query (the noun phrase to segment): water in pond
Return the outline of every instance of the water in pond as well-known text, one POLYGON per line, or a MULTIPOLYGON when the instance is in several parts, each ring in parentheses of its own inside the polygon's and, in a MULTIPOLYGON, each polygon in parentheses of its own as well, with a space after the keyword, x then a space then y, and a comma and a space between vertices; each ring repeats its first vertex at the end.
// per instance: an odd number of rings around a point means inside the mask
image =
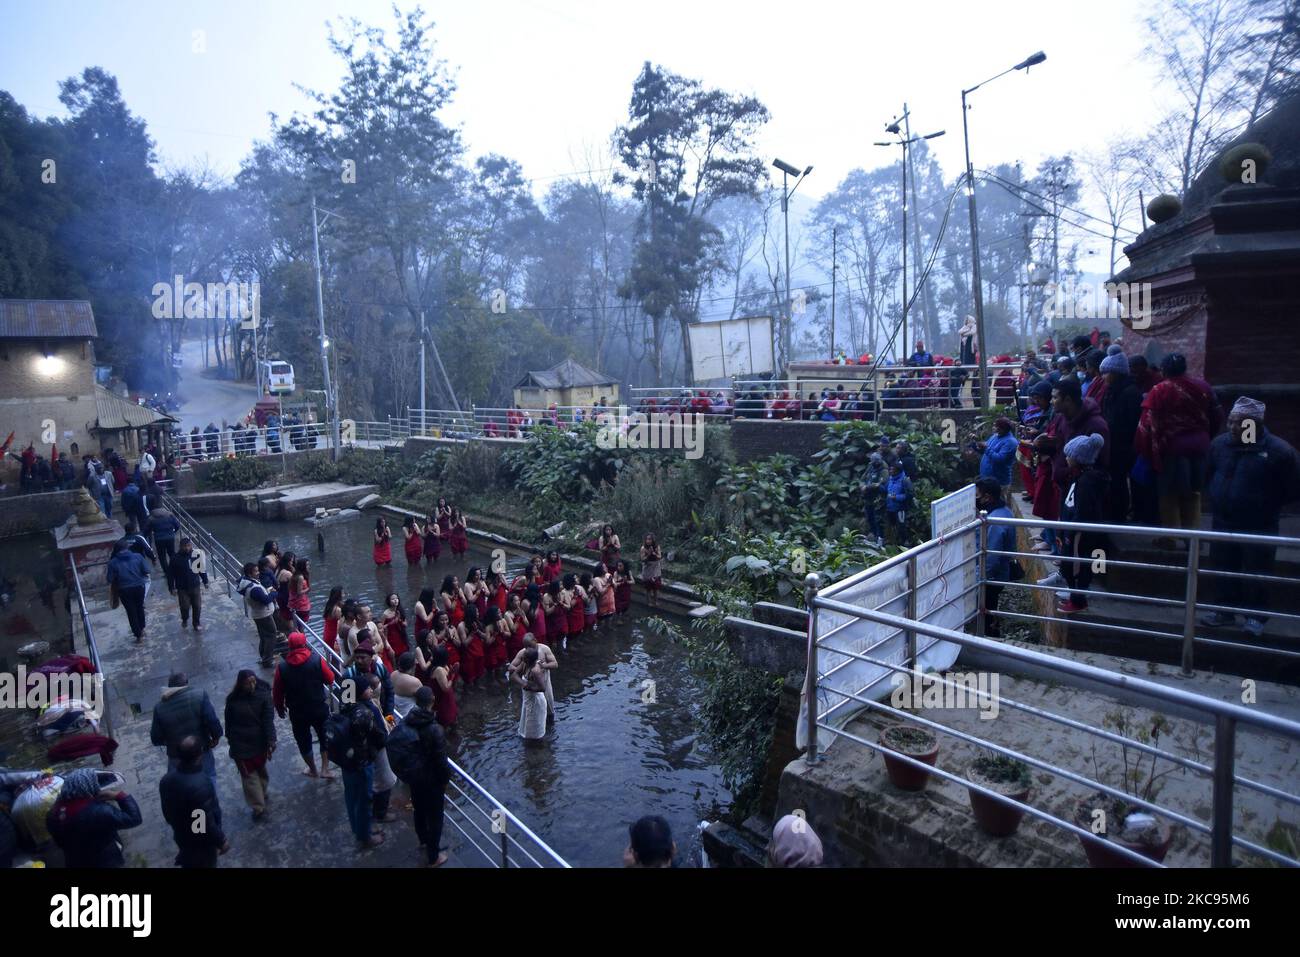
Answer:
MULTIPOLYGON (((574 866, 618 866, 627 841, 627 825, 644 813, 658 813, 670 822, 683 861, 695 859, 698 821, 717 818, 717 809, 730 801, 714 759, 699 739, 694 710, 696 686, 686 664, 685 651, 668 638, 653 634, 644 624, 649 614, 635 603, 629 617, 571 643, 567 653, 555 648, 561 667, 552 673, 557 712, 556 726, 542 744, 525 745, 516 733, 521 698, 500 683, 461 693, 458 732, 452 736, 454 759, 574 866), (642 703, 645 681, 654 681, 655 703, 642 703)), ((274 537, 284 550, 310 557, 312 565, 312 620, 317 621, 331 586, 342 585, 347 595, 371 604, 377 617, 387 594, 396 590, 409 612, 425 584, 437 587, 446 573, 463 577, 471 564, 487 569, 490 554, 475 545, 465 560, 453 562, 446 548, 433 568, 408 569, 401 550, 399 521, 389 521, 396 535, 393 567, 377 570, 371 559, 372 516, 322 528, 326 551, 318 552, 317 530, 305 523, 263 523, 242 516, 205 517, 202 523, 242 561, 256 559, 266 539, 274 537)))

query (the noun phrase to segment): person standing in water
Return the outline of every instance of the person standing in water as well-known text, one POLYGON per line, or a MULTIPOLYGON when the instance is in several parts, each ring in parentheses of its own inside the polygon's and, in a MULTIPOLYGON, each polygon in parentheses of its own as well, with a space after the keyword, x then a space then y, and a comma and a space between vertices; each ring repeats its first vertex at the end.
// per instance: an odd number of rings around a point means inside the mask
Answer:
POLYGON ((525 741, 540 740, 544 738, 547 728, 547 707, 543 681, 543 672, 539 665, 539 655, 536 648, 525 648, 521 653, 522 659, 517 667, 511 669, 511 681, 522 690, 523 698, 518 733, 525 741))
POLYGON ((538 663, 542 671, 542 680, 544 695, 546 699, 548 724, 553 724, 555 720, 555 704, 551 676, 551 672, 559 667, 558 661, 548 645, 539 642, 535 635, 529 633, 524 636, 524 646, 513 659, 510 666, 511 673, 520 668, 524 659, 524 653, 532 647, 538 651, 538 663))
POLYGON ((392 561, 391 544, 392 535, 386 521, 382 516, 376 519, 375 529, 373 534, 374 544, 372 552, 374 563, 379 567, 390 566, 392 561))
POLYGON ((652 606, 658 605, 658 593, 662 585, 662 551, 653 534, 647 534, 640 549, 640 557, 642 564, 642 582, 646 590, 648 603, 652 606))
POLYGON ((403 540, 404 552, 408 565, 412 567, 419 566, 423 556, 424 538, 418 523, 414 516, 407 516, 403 523, 403 540))

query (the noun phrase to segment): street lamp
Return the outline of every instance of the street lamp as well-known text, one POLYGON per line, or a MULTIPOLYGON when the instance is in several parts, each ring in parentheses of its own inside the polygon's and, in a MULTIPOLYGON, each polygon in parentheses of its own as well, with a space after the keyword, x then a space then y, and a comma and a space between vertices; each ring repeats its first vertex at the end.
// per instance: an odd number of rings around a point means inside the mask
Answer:
POLYGON ((974 176, 970 156, 967 114, 967 96, 988 83, 1016 70, 1026 70, 1030 67, 1045 62, 1046 56, 1044 52, 1038 51, 1014 66, 970 88, 962 90, 963 135, 965 144, 966 174, 972 250, 972 279, 976 324, 977 344, 979 352, 979 371, 977 407, 986 409, 988 402, 987 356, 982 301, 982 285, 981 278, 974 176))
MULTIPOLYGON (((900 120, 895 120, 885 127, 886 132, 897 136, 896 141, 876 142, 872 145, 888 147, 900 145, 903 151, 902 160, 902 190, 900 195, 902 200, 902 317, 901 321, 902 353, 896 351, 896 355, 905 356, 908 347, 907 326, 908 299, 907 290, 907 181, 908 149, 910 144, 923 140, 930 140, 946 134, 944 130, 921 136, 908 136, 900 127, 900 120)), ((908 113, 905 105, 903 120, 907 119, 908 113)))
POLYGON ((792 312, 792 301, 790 285, 790 265, 788 215, 789 197, 795 192, 788 186, 788 177, 792 175, 796 177, 795 190, 799 184, 813 169, 811 165, 802 170, 776 157, 773 162, 773 166, 783 172, 783 187, 782 208, 784 223, 785 295, 786 318, 782 345, 787 369, 791 358, 793 317, 792 312))

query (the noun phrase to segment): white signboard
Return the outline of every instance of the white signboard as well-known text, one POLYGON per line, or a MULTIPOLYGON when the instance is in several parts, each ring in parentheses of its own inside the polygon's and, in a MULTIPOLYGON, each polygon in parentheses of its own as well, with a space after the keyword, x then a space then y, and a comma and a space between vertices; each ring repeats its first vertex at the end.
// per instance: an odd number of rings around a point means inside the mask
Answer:
MULTIPOLYGON (((818 610, 818 712, 823 723, 841 728, 866 706, 838 692, 846 692, 871 701, 887 700, 896 685, 899 673, 884 664, 903 665, 907 659, 907 643, 904 631, 841 613, 818 610), (857 660, 844 652, 871 657, 882 664, 857 660)), ((917 582, 915 620, 960 632, 977 611, 977 570, 975 561, 978 527, 968 527, 975 518, 973 485, 933 503, 932 526, 941 530, 929 548, 917 553, 915 574, 917 582)), ((902 560, 878 572, 851 579, 823 590, 820 595, 841 602, 907 619, 908 615, 908 562, 902 560)), ((917 662, 921 671, 943 671, 954 665, 961 647, 956 644, 916 635, 917 662)), ((807 747, 806 688, 797 731, 797 745, 807 747)), ((823 749, 835 739, 818 737, 823 749)))
POLYGON ((691 324, 688 328, 692 352, 693 377, 696 382, 772 372, 774 368, 772 349, 772 319, 768 317, 754 317, 713 322, 691 324))

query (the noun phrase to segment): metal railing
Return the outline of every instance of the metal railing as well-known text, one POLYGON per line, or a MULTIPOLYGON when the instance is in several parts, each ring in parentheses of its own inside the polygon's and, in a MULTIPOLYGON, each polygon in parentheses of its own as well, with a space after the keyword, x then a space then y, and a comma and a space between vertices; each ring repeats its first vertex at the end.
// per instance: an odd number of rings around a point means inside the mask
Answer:
MULTIPOLYGON (((78 617, 81 623, 87 658, 92 662, 99 680, 104 703, 101 724, 105 736, 112 737, 112 721, 107 701, 108 679, 104 669, 87 608, 79 572, 74 556, 69 552, 68 559, 71 570, 75 596, 78 608, 78 617)), ((76 651, 76 643, 74 638, 72 650, 76 651)))
MULTIPOLYGON (((492 867, 569 867, 566 861, 456 763, 448 761, 452 772, 445 801, 445 822, 455 829, 492 867)), ((163 493, 163 503, 177 518, 183 534, 209 554, 209 567, 226 580, 228 594, 242 575, 242 564, 171 496, 163 493)), ((342 703, 341 679, 345 668, 344 658, 324 641, 323 634, 293 611, 294 626, 306 637, 309 646, 329 664, 336 677, 330 690, 332 704, 337 709, 342 703)))
POLYGON ((328 423, 313 422, 282 426, 277 429, 252 426, 240 429, 226 428, 216 432, 195 434, 182 433, 171 438, 172 452, 179 462, 202 461, 219 458, 261 455, 277 455, 290 452, 330 448, 330 431, 328 423))
MULTIPOLYGON (((1205 625, 1197 617, 1198 611, 1245 617, 1292 625, 1300 634, 1300 614, 1203 600, 1202 577, 1230 584, 1249 581, 1260 587, 1300 587, 1300 579, 1277 575, 1254 574, 1207 566, 1202 560, 1201 543, 1210 543, 1212 560, 1215 543, 1274 551, 1280 547, 1300 548, 1300 538, 1231 532, 1054 521, 982 515, 981 551, 984 555, 1019 559, 1059 561, 1067 572, 1088 565, 1089 576, 1098 562, 1105 571, 1130 569, 1182 577, 1181 593, 1177 598, 1108 590, 1075 589, 1073 593, 1125 606, 1168 612, 1182 626, 1177 632, 1163 630, 1159 624, 1121 624, 1072 615, 1068 618, 990 608, 984 613, 1008 620, 1066 623, 1071 627, 1181 644, 1181 668, 1186 676, 1194 671, 1196 650, 1212 648, 1233 652, 1266 653, 1273 657, 1300 665, 1300 650, 1267 643, 1236 641, 1204 634, 1205 625), (1078 558, 1038 552, 988 550, 988 530, 998 526, 1031 529, 1090 536, 1093 546, 1078 558), (1133 539, 1166 539, 1174 537, 1189 540, 1185 559, 1177 564, 1126 560, 1108 555, 1103 536, 1133 539)), ((1028 577, 1019 581, 987 580, 981 563, 981 582, 1029 592, 1072 592, 1068 584, 1039 585, 1028 577)), ((1133 621, 1132 611, 1113 616, 1133 621)))
MULTIPOLYGON (((818 761, 819 731, 845 739, 914 768, 967 787, 1004 806, 1011 807, 1089 842, 1100 840, 1089 828, 988 788, 964 776, 902 754, 847 730, 843 708, 857 706, 978 746, 1111 799, 1126 803, 1209 838, 1211 867, 1232 866, 1234 847, 1276 864, 1300 867, 1300 861, 1234 831, 1234 796, 1239 789, 1249 790, 1293 808, 1300 807, 1300 795, 1236 774, 1236 734, 1241 727, 1300 742, 1300 722, 1068 659, 935 625, 917 617, 916 559, 921 549, 939 547, 936 539, 820 592, 817 574, 807 576, 805 594, 809 620, 806 702, 807 763, 818 761), (996 693, 997 705, 1151 757, 1161 760, 1210 781, 1209 823, 1136 795, 1101 781, 1039 757, 875 700, 870 694, 879 679, 850 692, 825 681, 835 669, 820 671, 821 652, 842 656, 848 661, 865 662, 903 680, 920 681, 917 658, 937 642, 949 642, 1004 666, 1006 671, 1044 674, 1063 684, 1086 687, 1147 708, 1169 707, 1214 727, 1213 763, 1198 761, 1123 734, 996 693), (873 608, 848 603, 833 596, 896 567, 901 561, 910 565, 906 589, 873 608), (874 626, 882 637, 860 652, 825 644, 854 621, 874 626), (901 662, 870 655, 871 651, 902 633, 906 638, 908 651, 901 662), (847 617, 847 623, 821 634, 818 617, 828 612, 847 617), (879 609, 906 600, 907 613, 899 616, 879 609), (825 693, 842 700, 822 711, 820 701, 825 693), (930 645, 917 649, 917 637, 931 639, 930 645)), ((1155 860, 1117 843, 1106 842, 1112 853, 1136 865, 1161 866, 1155 860)), ((926 679, 947 688, 960 686, 946 678, 929 675, 926 679)), ((960 530, 988 528, 986 517, 960 530)), ((979 568, 984 568, 984 534, 980 534, 979 568)), ((981 574, 976 587, 986 584, 981 574)))

